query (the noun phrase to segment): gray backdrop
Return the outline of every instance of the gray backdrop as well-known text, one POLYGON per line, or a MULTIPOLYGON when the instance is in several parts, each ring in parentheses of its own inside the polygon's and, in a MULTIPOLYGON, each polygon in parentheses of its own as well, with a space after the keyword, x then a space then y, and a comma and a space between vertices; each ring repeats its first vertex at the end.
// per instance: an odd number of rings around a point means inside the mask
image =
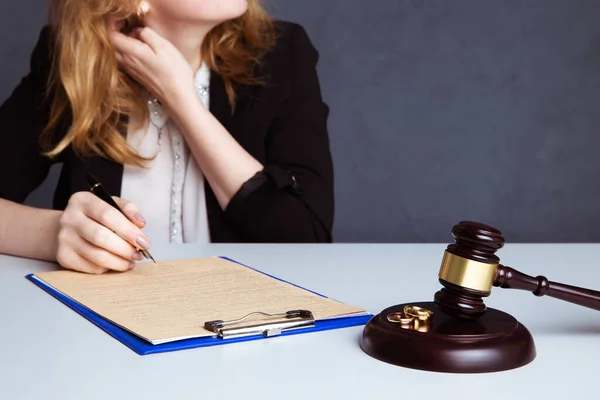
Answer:
MULTIPOLYGON (((303 23, 321 54, 320 73, 324 95, 331 108, 330 131, 335 162, 337 202, 335 240, 339 242, 449 242, 449 229, 460 219, 475 219, 501 228, 508 242, 591 242, 600 240, 600 157, 600 2, 596 0, 487 0, 270 0, 268 5, 275 16, 303 23)), ((27 69, 29 55, 46 15, 46 0, 3 1, 0 7, 0 101, 4 100, 27 69)), ((54 170, 47 182, 29 198, 28 203, 48 207, 58 170, 54 170)))

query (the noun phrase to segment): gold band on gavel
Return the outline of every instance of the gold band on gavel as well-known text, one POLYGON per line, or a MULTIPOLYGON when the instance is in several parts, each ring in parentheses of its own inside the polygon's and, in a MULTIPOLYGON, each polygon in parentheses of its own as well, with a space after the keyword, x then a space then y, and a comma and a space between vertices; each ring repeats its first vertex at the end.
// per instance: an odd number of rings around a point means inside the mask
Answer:
POLYGON ((464 258, 445 251, 439 273, 439 278, 458 286, 484 292, 491 292, 497 269, 498 264, 492 264, 480 262, 464 258))

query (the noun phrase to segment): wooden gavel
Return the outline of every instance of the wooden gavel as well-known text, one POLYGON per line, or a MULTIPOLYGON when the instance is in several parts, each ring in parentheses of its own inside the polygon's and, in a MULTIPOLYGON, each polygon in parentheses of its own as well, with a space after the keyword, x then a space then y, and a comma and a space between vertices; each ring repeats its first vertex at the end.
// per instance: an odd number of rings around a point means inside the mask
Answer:
POLYGON ((538 296, 548 296, 600 311, 600 292, 549 281, 545 276, 531 277, 501 263, 495 252, 504 246, 504 239, 502 233, 493 227, 476 222, 462 221, 453 227, 452 234, 456 242, 449 245, 445 251, 438 276, 443 288, 435 294, 434 301, 437 307, 445 313, 460 319, 472 320, 483 316, 487 310, 482 298, 489 296, 493 287, 523 290, 529 291, 538 296))

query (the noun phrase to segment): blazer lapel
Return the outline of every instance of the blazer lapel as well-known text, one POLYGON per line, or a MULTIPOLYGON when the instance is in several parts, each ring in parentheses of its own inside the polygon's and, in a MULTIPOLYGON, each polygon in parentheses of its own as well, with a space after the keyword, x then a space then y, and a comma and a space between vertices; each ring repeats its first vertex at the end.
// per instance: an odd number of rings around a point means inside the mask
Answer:
POLYGON ((247 85, 235 85, 235 109, 233 113, 230 105, 225 86, 224 81, 221 75, 213 71, 211 74, 209 102, 209 108, 211 112, 234 138, 239 141, 242 127, 240 125, 251 112, 252 101, 255 88, 247 85))

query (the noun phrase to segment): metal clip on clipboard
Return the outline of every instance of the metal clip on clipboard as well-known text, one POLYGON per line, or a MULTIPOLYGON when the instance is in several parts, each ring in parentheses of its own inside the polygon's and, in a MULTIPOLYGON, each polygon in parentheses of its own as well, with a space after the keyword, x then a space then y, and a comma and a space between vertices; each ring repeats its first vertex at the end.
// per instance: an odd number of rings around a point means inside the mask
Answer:
POLYGON ((205 329, 215 332, 219 337, 224 339, 261 334, 266 337, 279 335, 285 330, 313 327, 315 323, 312 312, 307 310, 292 310, 279 314, 270 314, 262 312, 254 312, 236 320, 224 321, 220 320, 208 321, 204 324, 205 329), (264 322, 259 324, 255 324, 235 327, 231 326, 239 323, 255 315, 264 315, 270 317, 279 317, 279 320, 271 322, 264 322), (285 320, 280 319, 285 318, 285 320))

